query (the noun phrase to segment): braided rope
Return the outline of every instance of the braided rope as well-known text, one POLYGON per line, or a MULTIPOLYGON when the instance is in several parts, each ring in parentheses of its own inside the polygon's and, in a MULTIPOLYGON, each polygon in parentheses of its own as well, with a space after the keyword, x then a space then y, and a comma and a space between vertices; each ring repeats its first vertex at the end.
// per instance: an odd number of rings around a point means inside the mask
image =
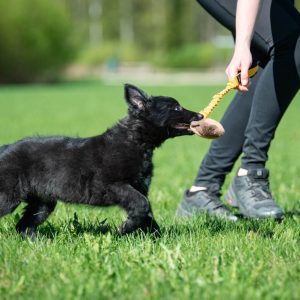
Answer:
MULTIPOLYGON (((203 118, 207 118, 209 115, 218 104, 224 96, 228 93, 233 89, 237 88, 240 83, 240 73, 233 78, 233 79, 228 82, 225 89, 213 96, 213 98, 207 107, 206 107, 202 110, 199 112, 205 117, 203 118)), ((251 69, 248 70, 248 75, 250 78, 254 76, 256 73, 258 69, 258 66, 256 66, 251 69)))

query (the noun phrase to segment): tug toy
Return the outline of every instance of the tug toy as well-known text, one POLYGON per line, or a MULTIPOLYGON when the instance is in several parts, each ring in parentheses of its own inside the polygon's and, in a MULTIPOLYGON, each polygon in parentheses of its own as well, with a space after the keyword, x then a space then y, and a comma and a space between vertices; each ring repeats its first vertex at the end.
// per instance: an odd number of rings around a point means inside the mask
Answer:
MULTIPOLYGON (((213 96, 213 98, 207 107, 199 112, 205 117, 199 121, 193 121, 190 125, 190 129, 197 135, 205 138, 212 139, 217 138, 223 135, 225 131, 222 125, 218 122, 212 119, 206 117, 210 116, 209 115, 227 93, 233 89, 237 88, 241 82, 240 73, 238 73, 233 79, 228 82, 225 89, 213 96)), ((248 70, 248 75, 251 79, 257 72, 259 66, 256 66, 248 70)))

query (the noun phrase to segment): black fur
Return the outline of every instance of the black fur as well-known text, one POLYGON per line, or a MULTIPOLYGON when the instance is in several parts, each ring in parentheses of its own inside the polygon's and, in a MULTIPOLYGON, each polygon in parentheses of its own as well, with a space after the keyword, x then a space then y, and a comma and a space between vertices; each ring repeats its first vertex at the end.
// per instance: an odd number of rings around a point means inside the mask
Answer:
POLYGON ((121 234, 131 233, 140 227, 144 232, 148 230, 159 233, 159 227, 153 217, 150 204, 147 196, 153 170, 152 159, 153 150, 161 145, 166 139, 182 135, 192 134, 188 128, 191 121, 201 119, 202 115, 183 109, 175 99, 168 97, 156 97, 148 96, 141 90, 131 85, 125 84, 125 98, 128 104, 128 116, 121 120, 114 126, 101 135, 88 138, 50 137, 39 137, 27 138, 10 145, 5 145, 0 148, 0 217, 10 213, 20 204, 21 200, 27 202, 24 214, 16 226, 17 231, 24 235, 35 236, 37 226, 46 220, 55 207, 58 199, 65 202, 87 204, 98 206, 118 205, 127 211, 128 217, 119 230, 121 234))

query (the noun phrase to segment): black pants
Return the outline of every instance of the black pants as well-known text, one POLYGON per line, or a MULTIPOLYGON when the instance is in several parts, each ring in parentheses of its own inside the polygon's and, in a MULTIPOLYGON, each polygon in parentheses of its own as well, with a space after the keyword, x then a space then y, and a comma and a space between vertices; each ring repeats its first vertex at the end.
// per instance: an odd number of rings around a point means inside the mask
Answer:
MULTIPOLYGON (((246 93, 237 92, 233 100, 221 120, 226 132, 224 136, 212 142, 211 146, 202 163, 195 181, 195 186, 207 186, 212 183, 223 184, 227 173, 231 171, 235 162, 243 152, 241 166, 247 169, 252 169, 264 167, 267 160, 269 147, 279 123, 288 106, 299 89, 300 83, 300 14, 294 7, 292 1, 284 0, 264 0, 255 26, 251 47, 251 51, 254 59, 259 61, 261 67, 259 73, 251 80, 252 84, 246 93)), ((198 0, 199 4, 203 6, 209 13, 234 34, 235 30, 235 24, 236 0, 198 0)))

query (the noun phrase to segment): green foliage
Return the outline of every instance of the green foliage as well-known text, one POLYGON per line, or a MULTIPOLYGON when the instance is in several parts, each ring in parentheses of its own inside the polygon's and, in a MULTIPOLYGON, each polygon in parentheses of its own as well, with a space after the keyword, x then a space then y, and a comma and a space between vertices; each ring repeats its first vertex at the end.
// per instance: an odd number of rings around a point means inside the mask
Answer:
POLYGON ((75 45, 72 33, 71 22, 69 17, 61 1, 53 0, 14 0, 10 1, 0 0, 0 9, 1 13, 0 24, 0 82, 22 82, 43 81, 57 76, 56 72, 72 58, 74 57, 75 49, 75 45))
POLYGON ((81 51, 81 53, 78 58, 78 62, 89 65, 97 65, 105 63, 109 63, 114 61, 119 62, 134 62, 138 61, 143 58, 141 51, 137 47, 132 44, 127 43, 125 44, 120 44, 111 42, 107 42, 102 44, 90 46, 81 51))
POLYGON ((186 1, 182 0, 168 0, 168 8, 166 11, 166 22, 165 31, 166 29, 165 38, 165 50, 171 50, 180 48, 184 43, 185 38, 184 25, 185 18, 183 16, 182 11, 187 12, 185 9, 186 5, 186 1))
POLYGON ((145 60, 159 67, 167 68, 182 69, 186 68, 195 69, 205 69, 216 66, 222 65, 224 61, 229 61, 230 57, 232 53, 232 49, 228 48, 216 48, 212 43, 194 44, 184 44, 183 46, 167 51, 161 49, 154 54, 152 51, 143 51, 142 48, 130 43, 125 43, 119 44, 116 42, 108 42, 87 47, 82 50, 77 60, 80 64, 84 64, 92 66, 104 64, 130 62, 137 62, 145 60))
POLYGON ((155 57, 154 62, 159 66, 171 68, 199 68, 203 69, 218 65, 218 63, 223 62, 224 58, 228 58, 228 54, 231 53, 232 49, 217 49, 213 44, 209 43, 205 43, 201 44, 186 44, 182 46, 167 52, 163 52, 155 57))
MULTIPOLYGON (((46 299, 186 299, 299 299, 300 266, 299 202, 300 196, 299 184, 300 172, 300 137, 298 122, 300 106, 300 93, 282 121, 272 144, 268 166, 271 171, 271 186, 275 197, 286 213, 284 222, 244 220, 234 223, 201 217, 188 222, 174 220, 175 209, 185 189, 192 183, 200 162, 210 144, 208 140, 192 137, 182 137, 168 141, 154 154, 155 173, 150 192, 150 197, 154 213, 163 231, 162 238, 156 241, 147 236, 117 237, 115 228, 126 216, 118 209, 110 209, 74 205, 60 204, 48 221, 39 228, 39 238, 34 242, 21 240, 14 230, 15 223, 21 212, 21 207, 13 214, 0 219, 0 299, 46 299), (105 224, 111 226, 105 234, 105 224)), ((126 109, 122 87, 104 86, 98 83, 74 83, 51 86, 0 87, 0 144, 12 142, 25 136, 36 135, 58 135, 89 136, 98 134, 125 115, 126 109)), ((148 94, 160 94, 173 96, 189 109, 200 110, 221 87, 182 86, 146 87, 148 94)), ((225 107, 229 104, 230 96, 226 97, 213 114, 213 118, 220 119, 225 107)))
MULTIPOLYGON (((174 0, 157 1, 123 0, 113 1, 107 0, 93 1, 77 0, 73 7, 73 18, 78 21, 84 33, 84 46, 79 61, 90 65, 102 63, 113 57, 118 57, 118 61, 155 61, 157 65, 161 66, 181 68, 188 67, 207 67, 209 63, 223 62, 220 49, 218 55, 210 42, 216 33, 225 34, 220 32, 221 25, 214 21, 200 6, 196 1, 174 0), (90 13, 93 2, 100 4, 102 13, 95 17, 90 13), (92 39, 89 30, 91 25, 96 25, 99 31, 92 39), (75 13, 78 9, 80 17, 75 13), (204 45, 199 45, 200 41, 204 45)), ((67 0, 73 3, 75 1, 67 0)))

